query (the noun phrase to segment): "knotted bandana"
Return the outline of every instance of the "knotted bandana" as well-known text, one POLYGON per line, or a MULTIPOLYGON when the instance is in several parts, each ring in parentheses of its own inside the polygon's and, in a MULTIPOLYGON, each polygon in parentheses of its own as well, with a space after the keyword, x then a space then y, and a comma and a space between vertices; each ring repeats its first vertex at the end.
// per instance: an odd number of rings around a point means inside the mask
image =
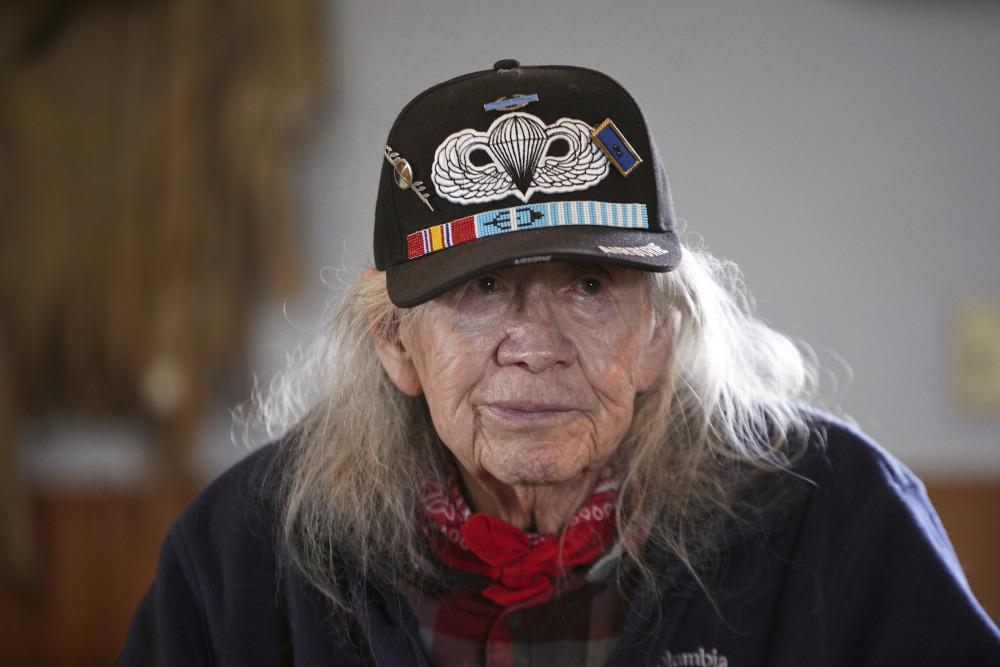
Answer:
POLYGON ((495 583, 482 591, 484 596, 504 606, 537 597, 542 601, 549 598, 554 590, 552 579, 565 575, 572 567, 593 562, 606 550, 614 538, 615 528, 614 502, 622 480, 611 465, 604 468, 591 495, 558 536, 527 534, 504 520, 482 513, 472 513, 461 492, 454 466, 449 464, 446 478, 447 490, 432 480, 421 484, 420 506, 427 523, 427 533, 436 556, 446 565, 488 578, 495 583))

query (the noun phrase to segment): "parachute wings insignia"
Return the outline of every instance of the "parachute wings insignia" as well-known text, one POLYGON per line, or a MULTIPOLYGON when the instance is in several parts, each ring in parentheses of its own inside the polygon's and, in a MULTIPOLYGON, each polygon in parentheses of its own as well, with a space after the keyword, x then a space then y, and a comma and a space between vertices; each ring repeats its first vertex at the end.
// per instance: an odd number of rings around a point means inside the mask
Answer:
POLYGON ((446 138, 436 149, 431 177, 438 194, 455 203, 470 204, 495 201, 513 194, 526 203, 534 192, 559 193, 588 189, 604 179, 610 171, 608 160, 591 139, 591 127, 583 121, 563 117, 549 126, 533 115, 522 112, 511 112, 494 121, 485 133, 470 129, 459 131, 446 138))

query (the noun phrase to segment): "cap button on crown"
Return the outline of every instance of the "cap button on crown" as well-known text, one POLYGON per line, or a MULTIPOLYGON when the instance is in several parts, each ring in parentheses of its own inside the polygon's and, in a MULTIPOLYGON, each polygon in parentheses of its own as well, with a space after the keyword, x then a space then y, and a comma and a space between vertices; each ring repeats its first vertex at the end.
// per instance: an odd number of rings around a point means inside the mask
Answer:
POLYGON ((494 70, 516 69, 516 68, 520 67, 519 61, 515 59, 504 59, 497 61, 494 65, 494 70))

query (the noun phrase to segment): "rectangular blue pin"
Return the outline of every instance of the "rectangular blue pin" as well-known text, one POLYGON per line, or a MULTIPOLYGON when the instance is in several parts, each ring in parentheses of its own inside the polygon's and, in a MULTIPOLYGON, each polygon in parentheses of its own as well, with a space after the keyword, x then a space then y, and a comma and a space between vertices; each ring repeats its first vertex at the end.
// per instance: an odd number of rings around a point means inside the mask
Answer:
POLYGON ((591 137, 609 160, 624 176, 628 176, 631 172, 642 160, 609 117, 591 132, 591 137))
POLYGON ((484 110, 487 111, 517 109, 526 106, 528 103, 538 101, 538 95, 534 94, 522 95, 518 94, 510 98, 504 98, 488 103, 484 104, 484 110))

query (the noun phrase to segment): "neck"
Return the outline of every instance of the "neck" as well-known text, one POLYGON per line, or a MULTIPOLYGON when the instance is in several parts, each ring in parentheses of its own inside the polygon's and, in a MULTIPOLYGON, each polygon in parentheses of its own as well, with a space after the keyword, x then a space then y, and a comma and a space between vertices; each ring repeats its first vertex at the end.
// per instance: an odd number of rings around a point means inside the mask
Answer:
POLYGON ((558 534, 592 493, 601 469, 585 472, 571 480, 556 484, 508 485, 485 473, 475 476, 459 464, 459 470, 472 510, 497 517, 519 528, 523 531, 549 535, 558 534))

